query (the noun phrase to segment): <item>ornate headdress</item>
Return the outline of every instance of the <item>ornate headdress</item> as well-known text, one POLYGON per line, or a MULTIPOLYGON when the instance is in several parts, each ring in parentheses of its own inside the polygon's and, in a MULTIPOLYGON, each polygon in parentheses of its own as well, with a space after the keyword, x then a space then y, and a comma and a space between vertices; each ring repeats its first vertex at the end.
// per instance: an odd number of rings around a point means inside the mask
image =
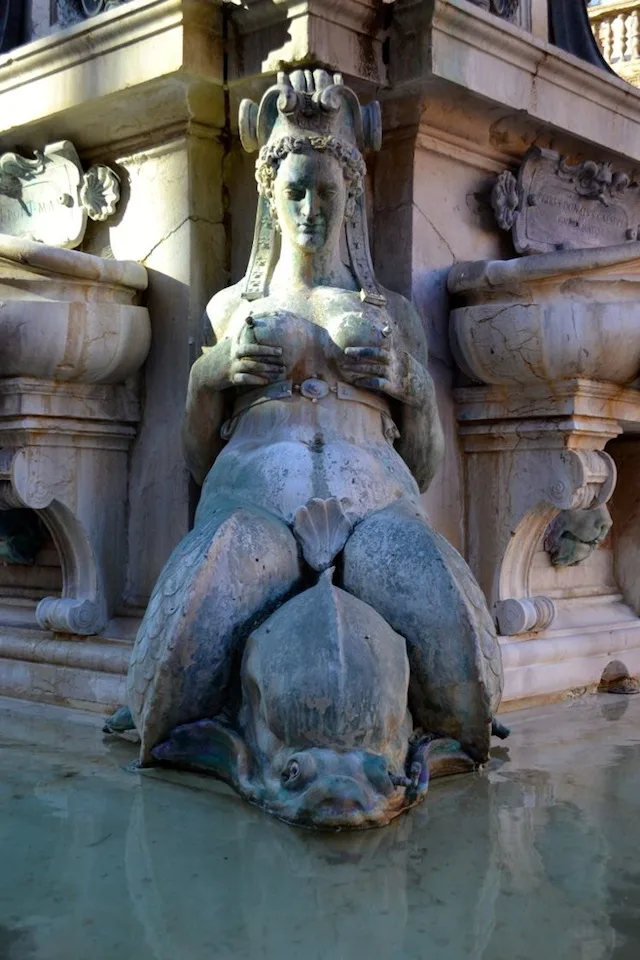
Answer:
POLYGON ((249 153, 260 150, 257 172, 260 189, 253 246, 248 268, 243 296, 250 301, 265 296, 267 285, 275 264, 277 248, 274 219, 269 200, 269 165, 274 169, 287 152, 300 152, 307 148, 331 152, 342 164, 349 184, 346 217, 346 238, 352 269, 361 288, 363 301, 384 306, 385 298, 377 284, 370 254, 362 180, 365 169, 361 153, 367 149, 379 150, 381 143, 381 119, 378 101, 361 106, 355 93, 344 85, 340 74, 331 75, 324 70, 297 70, 288 75, 279 72, 276 85, 267 90, 259 105, 245 98, 240 105, 239 126, 242 144, 249 153))

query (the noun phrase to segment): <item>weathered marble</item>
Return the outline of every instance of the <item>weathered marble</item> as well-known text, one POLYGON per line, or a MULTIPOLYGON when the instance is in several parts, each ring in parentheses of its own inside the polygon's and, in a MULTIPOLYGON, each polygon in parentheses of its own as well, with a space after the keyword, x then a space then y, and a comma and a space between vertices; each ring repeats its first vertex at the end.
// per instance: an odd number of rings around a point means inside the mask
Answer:
POLYGON ((429 772, 456 770, 486 761, 502 677, 495 630, 482 596, 462 558, 429 525, 418 497, 431 481, 441 452, 441 432, 421 325, 409 302, 379 286, 371 262, 366 224, 362 149, 380 146, 379 112, 375 102, 364 108, 339 79, 321 70, 282 74, 259 105, 242 103, 239 130, 246 149, 260 151, 256 171, 260 194, 252 254, 244 281, 216 295, 208 306, 209 340, 191 373, 183 433, 192 474, 203 487, 193 531, 179 544, 160 576, 136 640, 128 675, 128 703, 141 740, 141 763, 163 762, 210 770, 243 795, 289 822, 328 827, 362 827, 383 824, 425 796, 429 772), (350 263, 342 263, 339 246, 343 232, 350 263))
POLYGON ((640 428, 640 392, 632 385, 640 367, 640 353, 634 350, 636 283, 640 261, 634 244, 536 255, 517 260, 460 264, 451 271, 449 285, 454 301, 451 322, 452 346, 460 367, 477 383, 457 390, 459 429, 466 460, 467 547, 470 564, 493 607, 501 631, 505 671, 505 700, 560 695, 572 689, 595 688, 614 653, 632 673, 640 669, 640 629, 631 570, 633 516, 614 504, 617 469, 614 438, 640 428), (617 539, 627 544, 621 553, 617 539))
POLYGON ((636 285, 640 279, 640 247, 633 244, 588 250, 564 251, 511 260, 469 263, 456 266, 449 275, 449 288, 454 297, 463 298, 464 306, 457 308, 455 301, 451 316, 452 346, 459 366, 476 381, 510 387, 567 381, 579 378, 622 385, 633 382, 640 369, 640 343, 634 335, 640 318, 636 285))
POLYGON ((84 173, 76 149, 69 140, 46 145, 42 151, 36 149, 34 158, 26 158, 16 153, 3 153, 0 157, 0 233, 46 243, 56 246, 72 248, 79 246, 83 240, 88 218, 101 222, 114 214, 120 196, 119 179, 113 170, 103 165, 95 165, 84 173))
MULTIPOLYGON (((125 384, 143 363, 150 345, 149 313, 136 301, 147 283, 146 271, 139 264, 104 260, 83 253, 57 249, 23 239, 2 237, 0 244, 0 282, 2 297, 0 332, 3 342, 0 376, 1 413, 0 418, 0 502, 2 509, 29 508, 36 511, 53 538, 62 565, 62 596, 43 596, 35 608, 39 626, 58 632, 84 635, 97 633, 105 627, 122 595, 126 559, 125 540, 128 453, 140 412, 133 387, 125 384)), ((0 622, 12 617, 10 602, 0 612, 0 622)))
POLYGON ((541 253, 564 249, 615 246, 627 241, 637 241, 640 218, 640 189, 631 174, 613 168, 610 162, 587 160, 573 163, 555 151, 535 146, 528 151, 519 168, 517 178, 508 170, 500 174, 493 189, 492 203, 498 224, 503 230, 511 230, 516 251, 522 254, 541 253))

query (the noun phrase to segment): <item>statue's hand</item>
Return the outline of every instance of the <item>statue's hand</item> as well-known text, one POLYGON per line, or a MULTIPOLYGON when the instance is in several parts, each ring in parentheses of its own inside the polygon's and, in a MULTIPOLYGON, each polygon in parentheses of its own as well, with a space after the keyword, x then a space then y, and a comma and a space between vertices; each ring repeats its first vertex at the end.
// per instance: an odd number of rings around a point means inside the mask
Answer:
POLYGON ((398 351, 385 347, 349 347, 344 350, 344 358, 340 366, 340 373, 346 381, 360 388, 380 391, 410 406, 419 407, 426 403, 433 392, 433 386, 430 376, 421 364, 405 351, 398 351))
POLYGON ((231 349, 230 380, 235 386, 263 386, 283 379, 287 376, 282 347, 259 343, 256 336, 255 321, 253 317, 248 317, 231 349))
POLYGON ((340 374, 345 381, 357 387, 385 392, 391 392, 391 371, 392 355, 390 350, 384 347, 364 346, 348 347, 344 350, 339 366, 340 374))

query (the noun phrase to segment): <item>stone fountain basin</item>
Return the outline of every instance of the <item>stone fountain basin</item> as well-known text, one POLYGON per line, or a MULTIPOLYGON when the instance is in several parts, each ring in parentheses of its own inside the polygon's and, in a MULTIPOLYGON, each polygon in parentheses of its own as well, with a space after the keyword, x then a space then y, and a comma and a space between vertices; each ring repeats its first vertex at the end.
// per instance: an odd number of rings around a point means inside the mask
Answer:
POLYGON ((0 377, 33 377, 56 381, 95 383, 120 383, 140 368, 149 350, 151 331, 148 311, 136 302, 148 283, 145 268, 133 262, 106 260, 85 253, 53 247, 33 241, 0 235, 0 377))
POLYGON ((634 380, 640 372, 640 245, 636 243, 606 248, 561 251, 506 261, 482 261, 459 264, 451 269, 447 283, 454 300, 450 330, 452 349, 459 367, 473 379, 488 384, 512 385, 562 381, 582 378, 624 385, 634 380))

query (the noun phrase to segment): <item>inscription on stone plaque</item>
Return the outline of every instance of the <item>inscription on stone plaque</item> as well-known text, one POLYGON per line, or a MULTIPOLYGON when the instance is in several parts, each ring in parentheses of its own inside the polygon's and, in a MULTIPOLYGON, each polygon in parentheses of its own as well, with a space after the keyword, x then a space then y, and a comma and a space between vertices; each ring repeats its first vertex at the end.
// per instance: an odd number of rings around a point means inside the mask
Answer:
POLYGON ((542 253, 560 249, 575 249, 615 245, 638 240, 640 229, 640 185, 626 173, 614 170, 610 164, 588 160, 573 164, 556 152, 535 147, 527 153, 516 177, 509 170, 500 174, 493 188, 492 204, 499 226, 505 230, 511 230, 515 249, 522 254, 542 253))
POLYGON ((84 172, 74 145, 66 140, 46 146, 42 152, 36 151, 33 158, 27 158, 15 153, 6 153, 0 156, 0 233, 37 240, 55 246, 70 248, 79 246, 84 236, 88 217, 95 220, 103 220, 114 213, 119 199, 119 183, 117 175, 107 166, 97 165, 84 172))

